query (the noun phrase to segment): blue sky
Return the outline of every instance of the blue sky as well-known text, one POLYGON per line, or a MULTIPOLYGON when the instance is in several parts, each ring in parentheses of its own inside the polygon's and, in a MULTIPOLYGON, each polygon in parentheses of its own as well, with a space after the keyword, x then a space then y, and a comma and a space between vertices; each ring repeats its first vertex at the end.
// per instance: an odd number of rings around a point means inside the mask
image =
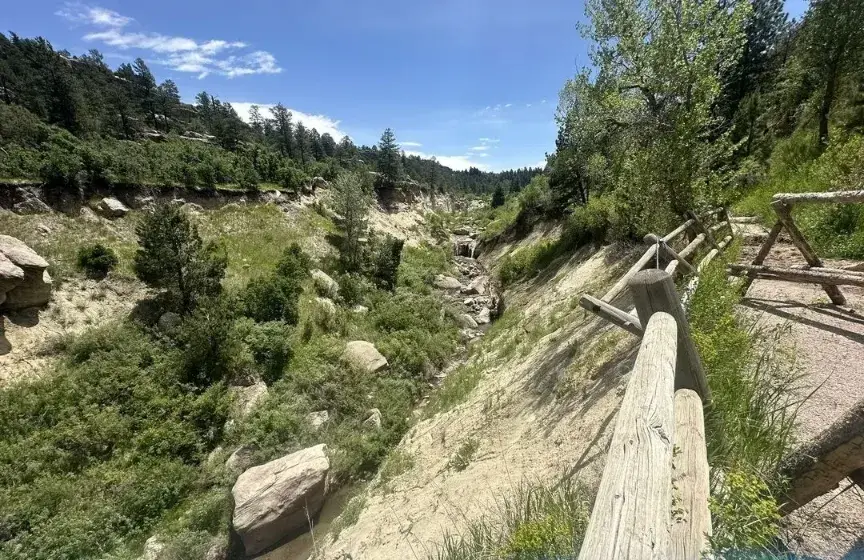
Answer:
MULTIPOLYGON (((57 48, 80 54, 97 47, 112 67, 142 56, 159 80, 173 78, 187 102, 203 90, 234 104, 242 116, 251 104, 286 104, 304 123, 337 136, 345 134, 362 144, 374 144, 385 127, 392 127, 406 151, 436 156, 443 163, 459 170, 472 165, 489 170, 538 165, 553 148, 556 130, 553 118, 559 89, 576 70, 588 63, 587 48, 575 26, 584 16, 581 0, 336 0, 290 1, 154 0, 131 2, 101 0, 97 3, 28 0, 4 11, 0 28, 28 37, 42 35, 57 48)), ((807 0, 786 0, 787 8, 794 17, 806 10, 807 0)))

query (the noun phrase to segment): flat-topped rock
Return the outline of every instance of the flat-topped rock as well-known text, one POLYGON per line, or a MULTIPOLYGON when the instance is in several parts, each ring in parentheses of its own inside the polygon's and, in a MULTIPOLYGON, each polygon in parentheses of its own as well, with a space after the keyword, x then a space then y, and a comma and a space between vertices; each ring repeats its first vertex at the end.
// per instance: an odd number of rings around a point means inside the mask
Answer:
POLYGON ((435 277, 433 284, 434 286, 440 289, 449 290, 459 290, 463 287, 459 280, 453 277, 441 274, 440 274, 435 277))
POLYGON ((0 293, 4 294, 5 300, 5 293, 21 283, 24 280, 25 274, 23 269, 16 265, 3 254, 0 252, 0 293))
POLYGON ((107 197, 100 200, 96 207, 97 211, 106 217, 113 218, 124 217, 130 210, 121 202, 115 198, 107 197))
POLYGON ((36 269, 43 270, 50 266, 48 262, 22 241, 14 237, 6 235, 0 234, 0 252, 10 261, 15 265, 23 269, 36 269))

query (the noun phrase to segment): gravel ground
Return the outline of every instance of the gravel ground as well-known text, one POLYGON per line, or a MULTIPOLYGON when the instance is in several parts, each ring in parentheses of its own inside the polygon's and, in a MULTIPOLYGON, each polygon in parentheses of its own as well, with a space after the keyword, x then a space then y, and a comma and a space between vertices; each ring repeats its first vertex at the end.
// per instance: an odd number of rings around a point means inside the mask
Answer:
MULTIPOLYGON (((802 396, 812 393, 799 409, 797 439, 801 441, 814 437, 864 396, 864 288, 843 286, 841 290, 847 298, 847 306, 833 306, 821 286, 769 280, 756 280, 741 303, 746 312, 756 314, 763 325, 787 325, 789 342, 795 347, 796 364, 805 376, 802 396)), ((837 489, 802 507, 784 520, 783 537, 789 548, 803 558, 836 559, 864 559, 864 491, 846 478, 837 489)), ((781 237, 764 264, 786 267, 807 264, 795 247, 781 237)), ((741 262, 750 262, 759 246, 747 246, 743 252, 741 262)), ((853 264, 849 261, 826 261, 825 266, 837 268, 853 264)))

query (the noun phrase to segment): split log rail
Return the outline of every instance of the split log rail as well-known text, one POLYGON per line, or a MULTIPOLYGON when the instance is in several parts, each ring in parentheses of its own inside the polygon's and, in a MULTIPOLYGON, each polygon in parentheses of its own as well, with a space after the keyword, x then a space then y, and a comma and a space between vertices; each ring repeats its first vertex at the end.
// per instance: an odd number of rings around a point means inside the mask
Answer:
POLYGON ((636 271, 628 281, 636 307, 642 333, 641 345, 616 422, 605 468, 579 557, 603 560, 623 559, 628 560, 696 560, 704 556, 712 530, 709 508, 709 473, 703 413, 703 396, 710 395, 696 348, 671 274, 659 269, 636 271))

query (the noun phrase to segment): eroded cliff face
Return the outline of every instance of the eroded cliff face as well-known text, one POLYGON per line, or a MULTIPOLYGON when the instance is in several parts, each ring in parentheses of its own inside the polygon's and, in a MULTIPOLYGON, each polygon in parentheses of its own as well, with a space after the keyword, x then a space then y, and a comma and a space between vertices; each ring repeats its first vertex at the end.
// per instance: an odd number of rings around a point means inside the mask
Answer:
MULTIPOLYGON (((473 346, 466 361, 452 370, 420 416, 424 418, 411 429, 377 478, 357 500, 357 509, 335 540, 325 536, 321 558, 386 559, 425 558, 434 552, 446 533, 459 534, 471 520, 486 515, 494 518, 503 500, 513 495, 521 484, 551 485, 566 477, 596 488, 604 464, 606 447, 612 431, 614 417, 639 341, 578 308, 577 299, 581 292, 601 292, 620 272, 619 262, 626 262, 626 250, 614 246, 601 249, 585 248, 533 279, 505 292, 506 311, 473 346)), ((557 233, 553 230, 535 232, 518 244, 489 247, 480 260, 492 270, 501 257, 557 233)))

